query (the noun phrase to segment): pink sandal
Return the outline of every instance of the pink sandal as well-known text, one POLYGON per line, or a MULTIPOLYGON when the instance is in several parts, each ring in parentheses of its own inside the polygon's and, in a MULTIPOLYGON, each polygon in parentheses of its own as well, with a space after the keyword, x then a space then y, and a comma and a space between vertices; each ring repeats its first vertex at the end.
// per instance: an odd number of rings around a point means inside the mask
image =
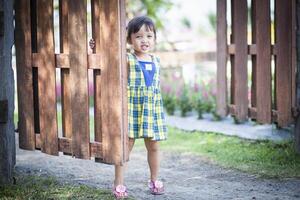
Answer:
POLYGON ((164 186, 162 182, 157 180, 155 181, 149 180, 148 185, 148 186, 150 190, 151 194, 156 195, 160 195, 164 194, 164 186))
POLYGON ((128 194, 126 186, 122 185, 117 185, 117 186, 113 188, 113 192, 114 196, 116 199, 120 199, 127 198, 128 196, 128 194))

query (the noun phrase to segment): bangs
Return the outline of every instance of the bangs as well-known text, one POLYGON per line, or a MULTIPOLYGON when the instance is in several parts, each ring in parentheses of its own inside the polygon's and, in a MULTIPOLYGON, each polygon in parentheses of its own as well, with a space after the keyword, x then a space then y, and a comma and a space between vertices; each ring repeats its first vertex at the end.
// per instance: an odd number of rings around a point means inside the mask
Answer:
POLYGON ((131 20, 128 24, 127 29, 127 41, 130 41, 130 35, 134 33, 134 34, 138 32, 141 28, 144 24, 146 28, 146 31, 150 31, 154 33, 154 37, 156 38, 156 29, 154 24, 152 20, 149 18, 145 16, 139 16, 141 17, 136 17, 131 20))
POLYGON ((151 32, 149 31, 154 32, 154 28, 152 24, 144 24, 146 29, 146 31, 151 32))
POLYGON ((153 24, 149 22, 145 21, 143 22, 137 23, 133 28, 133 33, 137 33, 141 28, 144 24, 145 26, 147 31, 150 31, 155 32, 155 29, 153 24))

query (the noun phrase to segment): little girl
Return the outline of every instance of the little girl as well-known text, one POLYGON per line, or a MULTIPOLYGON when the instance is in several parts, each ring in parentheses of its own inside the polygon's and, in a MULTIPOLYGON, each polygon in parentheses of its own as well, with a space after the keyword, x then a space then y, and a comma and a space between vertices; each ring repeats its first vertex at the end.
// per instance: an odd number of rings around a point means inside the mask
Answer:
MULTIPOLYGON (((165 140, 167 139, 167 133, 163 108, 163 104, 161 95, 159 75, 160 73, 160 66, 159 59, 150 53, 154 48, 156 40, 156 31, 154 23, 150 18, 143 16, 134 18, 128 23, 127 30, 127 42, 132 46, 133 53, 127 53, 128 75, 128 123, 129 151, 131 152, 135 139, 144 138, 145 145, 147 149, 147 158, 150 170, 150 178, 148 185, 151 193, 155 195, 162 194, 164 193, 164 187, 162 182, 158 180, 159 162, 159 146, 158 141, 165 140)), ((123 178, 124 166, 115 165, 115 177, 113 191, 116 198, 123 198, 128 196, 127 190, 124 185, 123 178)))

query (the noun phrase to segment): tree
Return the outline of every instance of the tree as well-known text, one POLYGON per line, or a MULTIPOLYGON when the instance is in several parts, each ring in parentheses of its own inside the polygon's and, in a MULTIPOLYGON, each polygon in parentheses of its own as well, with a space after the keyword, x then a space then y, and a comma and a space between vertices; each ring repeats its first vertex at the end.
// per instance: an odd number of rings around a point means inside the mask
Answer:
POLYGON ((164 22, 163 14, 170 9, 173 5, 173 3, 169 0, 138 0, 140 1, 134 0, 126 0, 126 7, 127 9, 126 14, 127 18, 131 19, 135 16, 142 15, 146 15, 153 19, 158 29, 162 29, 163 27, 163 20, 164 22))

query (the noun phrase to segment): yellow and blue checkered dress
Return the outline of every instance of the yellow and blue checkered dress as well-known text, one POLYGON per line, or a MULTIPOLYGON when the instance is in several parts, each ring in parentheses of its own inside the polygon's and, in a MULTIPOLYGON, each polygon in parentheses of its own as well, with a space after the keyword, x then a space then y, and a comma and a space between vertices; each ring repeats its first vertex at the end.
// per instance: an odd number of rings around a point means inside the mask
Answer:
POLYGON ((159 58, 152 56, 152 59, 155 65, 156 69, 153 79, 152 85, 148 87, 146 86, 143 73, 137 59, 134 54, 128 53, 127 56, 129 66, 128 89, 128 134, 129 138, 151 138, 156 141, 165 140, 167 139, 167 130, 165 120, 165 116, 163 110, 163 105, 160 87, 159 75, 160 73, 159 58))

